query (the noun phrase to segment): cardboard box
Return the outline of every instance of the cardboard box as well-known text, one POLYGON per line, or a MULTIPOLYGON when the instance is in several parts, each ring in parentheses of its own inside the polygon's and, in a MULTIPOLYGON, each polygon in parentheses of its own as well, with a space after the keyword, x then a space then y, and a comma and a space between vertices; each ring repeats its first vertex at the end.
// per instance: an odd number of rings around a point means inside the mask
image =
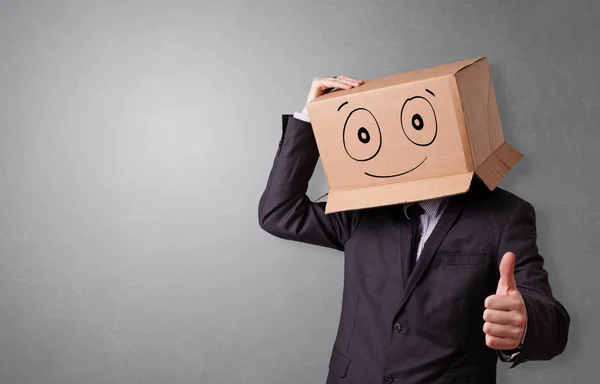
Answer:
POLYGON ((489 189, 493 189, 523 156, 504 141, 496 100, 487 58, 483 57, 366 81, 361 87, 328 93, 314 100, 307 106, 330 191, 326 208, 326 213, 417 201, 467 192, 474 175, 482 179, 489 189))

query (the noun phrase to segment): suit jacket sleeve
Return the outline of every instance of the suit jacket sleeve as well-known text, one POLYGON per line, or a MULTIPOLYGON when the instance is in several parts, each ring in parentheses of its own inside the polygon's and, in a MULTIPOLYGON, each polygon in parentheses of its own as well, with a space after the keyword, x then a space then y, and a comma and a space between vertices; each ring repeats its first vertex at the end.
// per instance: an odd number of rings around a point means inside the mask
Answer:
POLYGON ((306 195, 309 181, 314 171, 319 155, 312 128, 310 123, 294 118, 289 115, 283 115, 282 125, 283 130, 282 137, 265 190, 260 200, 258 212, 259 224, 266 231, 278 237, 343 250, 344 244, 351 235, 358 222, 358 211, 353 211, 325 214, 325 203, 314 203, 306 195))
POLYGON ((527 331, 521 352, 515 359, 511 368, 527 360, 548 360, 562 352, 566 346, 570 321, 570 317, 564 307, 554 298, 548 280, 548 275, 543 265, 544 261, 538 250, 535 210, 528 202, 522 202, 512 213, 500 238, 498 253, 498 259, 506 252, 512 252, 516 255, 515 270, 515 279, 526 306, 528 320, 527 331))

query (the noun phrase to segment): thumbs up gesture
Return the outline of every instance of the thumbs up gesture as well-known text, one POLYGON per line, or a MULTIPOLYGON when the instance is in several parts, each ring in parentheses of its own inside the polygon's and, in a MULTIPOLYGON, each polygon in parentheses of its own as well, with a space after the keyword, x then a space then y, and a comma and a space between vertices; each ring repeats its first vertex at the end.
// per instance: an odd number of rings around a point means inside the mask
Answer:
POLYGON ((495 295, 488 296, 485 301, 485 310, 483 314, 483 318, 485 322, 483 326, 483 331, 486 335, 486 343, 488 347, 498 350, 507 350, 517 348, 522 341, 526 327, 527 321, 527 315, 524 301, 517 288, 514 275, 515 255, 511 251, 504 254, 500 263, 500 277, 495 295))

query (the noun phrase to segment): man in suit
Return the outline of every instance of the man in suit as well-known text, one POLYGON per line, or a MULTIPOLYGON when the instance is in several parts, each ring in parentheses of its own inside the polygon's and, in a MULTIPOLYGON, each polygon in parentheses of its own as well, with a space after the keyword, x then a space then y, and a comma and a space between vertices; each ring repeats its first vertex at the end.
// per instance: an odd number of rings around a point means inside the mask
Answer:
MULTIPOLYGON (((340 383, 357 384, 378 383, 429 384, 440 383, 496 383, 496 359, 511 362, 513 367, 527 360, 547 360, 561 353, 566 346, 570 318, 565 309, 553 296, 536 242, 535 210, 528 202, 500 188, 490 191, 480 180, 474 179, 468 193, 413 203, 325 214, 325 204, 312 202, 305 194, 319 156, 306 106, 303 111, 283 118, 283 133, 266 187, 259 204, 259 223, 264 230, 278 237, 337 249, 345 253, 344 287, 340 322, 329 365, 328 384, 340 383)), ((334 88, 347 89, 362 85, 363 81, 342 76, 334 78, 315 78, 306 103, 334 88)))

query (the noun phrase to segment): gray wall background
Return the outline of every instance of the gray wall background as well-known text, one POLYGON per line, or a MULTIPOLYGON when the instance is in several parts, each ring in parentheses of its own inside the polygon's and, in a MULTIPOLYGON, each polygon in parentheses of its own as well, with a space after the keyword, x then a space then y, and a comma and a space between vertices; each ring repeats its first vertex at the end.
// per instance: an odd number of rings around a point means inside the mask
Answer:
MULTIPOLYGON (((0 384, 141 383, 324 383, 340 310, 343 254, 271 237, 259 229, 255 212, 280 138, 280 115, 302 108, 312 77, 342 74, 366 79, 482 55, 489 56, 506 138, 527 156, 501 185, 533 203, 538 212, 539 242, 555 293, 572 314, 571 340, 564 354, 550 362, 529 362, 513 370, 500 365, 500 383, 595 383, 600 345, 600 287, 598 283, 600 238, 599 122, 600 6, 597 1, 500 1, 287 1, 0 1, 0 384)), ((308 191, 314 198, 328 189, 320 167, 308 191)))

